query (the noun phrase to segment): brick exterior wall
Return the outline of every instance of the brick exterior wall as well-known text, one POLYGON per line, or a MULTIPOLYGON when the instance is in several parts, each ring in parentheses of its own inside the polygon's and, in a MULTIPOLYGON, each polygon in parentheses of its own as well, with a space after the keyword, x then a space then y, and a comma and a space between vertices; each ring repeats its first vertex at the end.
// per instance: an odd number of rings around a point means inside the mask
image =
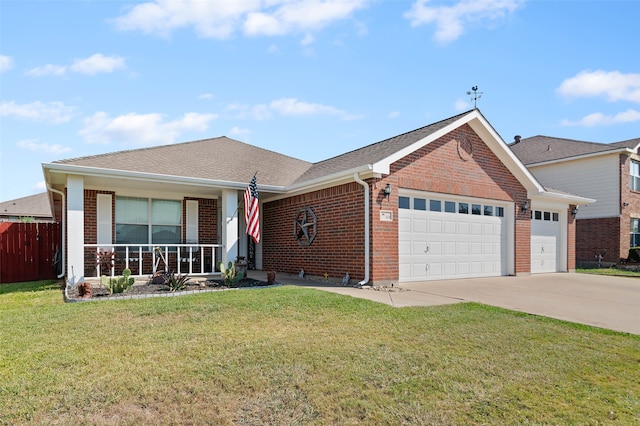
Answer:
POLYGON ((347 273, 355 280, 361 280, 364 276, 364 187, 354 182, 262 204, 263 205, 262 246, 262 269, 294 274, 303 269, 307 274, 321 276, 326 273, 333 277, 342 277, 347 273), (295 221, 300 210, 309 206, 317 217, 317 231, 314 241, 308 246, 301 246, 294 236, 295 221))
MULTIPOLYGON (((579 262, 592 262, 597 261, 596 257, 599 253, 603 253, 603 261, 617 263, 621 257, 627 258, 628 251, 622 255, 620 236, 622 232, 620 228, 620 219, 617 216, 608 218, 584 219, 576 220, 576 257, 579 262)), ((629 240, 629 231, 627 228, 626 235, 626 239, 629 240)), ((627 248, 629 244, 627 240, 626 244, 627 248)))
MULTIPOLYGON (((398 267, 398 188, 491 199, 513 202, 519 207, 527 198, 526 190, 482 141, 469 126, 465 125, 392 164, 390 174, 381 179, 371 179, 367 181, 370 187, 370 235, 371 239, 370 282, 375 284, 398 281, 398 267), (459 156, 457 139, 466 136, 473 143, 473 157, 465 161, 459 156), (380 210, 391 211, 394 219, 390 222, 380 220, 380 210), (389 201, 383 197, 382 190, 389 182, 393 188, 389 201)), ((352 278, 359 280, 364 276, 364 189, 355 182, 267 203, 263 207, 263 269, 296 274, 301 268, 311 275, 327 274, 338 279, 348 272, 352 278), (318 232, 315 242, 307 247, 300 246, 293 236, 294 221, 299 210, 308 205, 317 214, 318 232)), ((531 226, 530 213, 516 209, 515 236, 516 240, 515 273, 530 273, 530 240, 531 226)))
POLYGON ((575 217, 573 216, 572 211, 576 206, 574 205, 570 205, 567 212, 567 272, 575 271, 576 265, 576 223, 577 221, 575 217))
MULTIPOLYGON (((529 212, 521 212, 519 207, 527 198, 526 190, 468 125, 464 125, 395 163, 392 168, 390 178, 396 177, 398 187, 440 193, 500 200, 514 202, 516 206, 515 237, 515 273, 530 273, 530 247, 531 221, 529 212), (464 161, 459 154, 457 140, 466 137, 473 145, 473 155, 468 161, 464 161)), ((397 201, 394 205, 397 213, 397 201)))
POLYGON ((186 200, 198 200, 198 242, 204 244, 217 244, 218 216, 218 199, 210 199, 186 197, 183 201, 182 209, 183 211, 183 221, 182 238, 186 243, 186 224, 184 220, 186 216, 186 200))

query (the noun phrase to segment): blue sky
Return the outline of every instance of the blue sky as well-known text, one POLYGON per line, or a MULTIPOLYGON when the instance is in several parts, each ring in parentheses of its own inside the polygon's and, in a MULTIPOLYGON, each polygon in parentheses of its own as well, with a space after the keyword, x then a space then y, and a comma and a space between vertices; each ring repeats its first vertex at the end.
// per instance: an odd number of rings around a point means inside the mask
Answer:
POLYGON ((637 31, 640 1, 559 1, 481 0, 470 1, 278 0, 210 1, 177 0, 138 2, 104 1, 0 1, 0 202, 44 191, 41 163, 114 151, 182 142, 223 135, 308 161, 319 161, 418 128, 473 108, 473 102, 467 94, 475 84, 482 93, 477 106, 507 143, 517 134, 524 136, 544 135, 607 143, 640 137, 640 63, 637 31))

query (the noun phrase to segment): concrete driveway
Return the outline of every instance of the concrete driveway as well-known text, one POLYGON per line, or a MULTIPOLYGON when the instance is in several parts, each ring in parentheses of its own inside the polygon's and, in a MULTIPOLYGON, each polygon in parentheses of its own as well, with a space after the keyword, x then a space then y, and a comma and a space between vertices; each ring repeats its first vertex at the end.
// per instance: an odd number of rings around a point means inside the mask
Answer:
POLYGON ((571 273, 556 273, 525 276, 433 281, 403 283, 387 291, 366 288, 360 289, 341 286, 335 284, 277 277, 279 282, 286 284, 302 285, 388 304, 397 307, 438 305, 463 302, 477 302, 493 306, 629 333, 640 334, 640 278, 618 277, 571 273))

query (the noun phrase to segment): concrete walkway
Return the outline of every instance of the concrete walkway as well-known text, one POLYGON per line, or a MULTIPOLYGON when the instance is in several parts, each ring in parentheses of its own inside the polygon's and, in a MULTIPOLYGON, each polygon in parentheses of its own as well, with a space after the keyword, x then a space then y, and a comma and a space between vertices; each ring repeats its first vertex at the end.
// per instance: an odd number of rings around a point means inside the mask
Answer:
MULTIPOLYGON (((598 327, 640 335, 640 278, 619 277, 572 273, 558 273, 513 277, 480 278, 457 280, 428 281, 408 283, 404 283, 385 290, 378 289, 345 287, 335 283, 300 279, 294 276, 279 275, 275 278, 278 283, 310 287, 387 304, 396 307, 440 305, 463 302, 474 302, 598 327)), ((264 279, 261 271, 250 271, 249 276, 259 279, 264 279)))

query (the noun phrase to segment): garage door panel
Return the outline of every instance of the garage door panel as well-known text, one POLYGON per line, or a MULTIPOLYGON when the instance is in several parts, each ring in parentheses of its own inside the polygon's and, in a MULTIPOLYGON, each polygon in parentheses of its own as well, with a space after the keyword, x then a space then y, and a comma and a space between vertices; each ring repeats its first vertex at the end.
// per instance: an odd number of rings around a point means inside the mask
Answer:
POLYGON ((437 241, 435 242, 431 242, 429 245, 429 251, 426 253, 431 256, 437 256, 442 254, 443 252, 442 248, 443 246, 442 242, 437 241))
POLYGON ((455 255, 456 253, 456 243, 452 241, 447 241, 449 242, 445 242, 444 247, 444 254, 447 255, 455 255))
POLYGON ((444 224, 444 234, 450 235, 456 233, 456 222, 454 221, 445 221, 444 224))
POLYGON ((411 232, 420 233, 425 233, 427 230, 427 220, 425 219, 413 219, 411 225, 411 232))
POLYGON ((469 249, 470 244, 468 242, 464 241, 459 241, 457 244, 457 249, 458 249, 457 253, 460 255, 468 255, 470 251, 470 247, 469 249))
POLYGON ((560 225, 558 221, 553 221, 533 220, 531 230, 531 273, 545 273, 558 271, 559 251, 560 225))
POLYGON ((466 235, 470 234, 470 226, 469 222, 461 220, 457 225, 457 234, 462 235, 466 235))
POLYGON ((406 256, 411 255, 411 244, 410 242, 405 240, 401 237, 399 243, 399 255, 402 256, 406 256))
POLYGON ((454 262, 447 262, 443 264, 444 266, 444 276, 447 277, 452 277, 456 276, 457 272, 456 263, 454 262))
POLYGON ((505 219, 500 217, 416 210, 401 209, 398 216, 403 219, 409 219, 409 224, 403 222, 402 229, 410 228, 412 232, 399 232, 400 242, 400 276, 402 281, 416 281, 430 279, 458 278, 502 275, 505 258, 502 246, 506 240, 504 228, 505 219), (406 248, 410 246, 410 254, 406 248))

